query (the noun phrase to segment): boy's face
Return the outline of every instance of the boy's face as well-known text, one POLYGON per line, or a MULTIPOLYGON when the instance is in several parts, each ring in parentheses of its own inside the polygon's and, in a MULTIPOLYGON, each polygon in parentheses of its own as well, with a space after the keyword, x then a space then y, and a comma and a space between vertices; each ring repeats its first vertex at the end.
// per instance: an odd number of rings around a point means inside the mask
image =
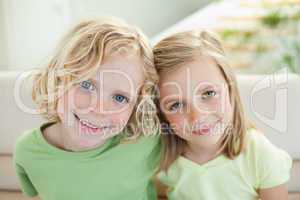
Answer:
POLYGON ((143 63, 140 57, 136 54, 123 55, 115 53, 105 58, 95 76, 74 86, 59 99, 57 108, 60 118, 69 137, 79 150, 95 148, 100 145, 107 139, 121 132, 127 124, 132 113, 138 97, 140 87, 144 82, 143 67, 143 63))
POLYGON ((160 105, 162 110, 175 133, 180 137, 184 139, 189 143, 198 144, 202 146, 208 146, 217 144, 227 126, 231 120, 232 112, 227 84, 220 70, 216 64, 211 58, 202 57, 194 60, 194 61, 184 64, 173 71, 161 73, 159 86, 160 92, 160 105))

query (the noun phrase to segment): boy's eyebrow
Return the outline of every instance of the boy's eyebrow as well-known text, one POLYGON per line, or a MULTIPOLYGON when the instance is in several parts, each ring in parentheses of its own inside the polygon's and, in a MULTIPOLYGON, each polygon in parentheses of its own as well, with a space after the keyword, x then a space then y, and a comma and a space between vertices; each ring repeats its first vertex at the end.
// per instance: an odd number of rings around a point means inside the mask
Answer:
MULTIPOLYGON (((125 91, 121 89, 116 89, 115 92, 124 94, 126 96, 131 98, 132 97, 129 92, 125 91)), ((88 79, 94 83, 98 83, 99 84, 101 83, 97 80, 93 78, 88 79)))
POLYGON ((116 90, 117 93, 120 93, 130 98, 133 96, 129 95, 131 94, 125 91, 120 90, 116 90))
POLYGON ((88 80, 92 81, 94 83, 99 83, 99 81, 93 78, 89 78, 88 80))

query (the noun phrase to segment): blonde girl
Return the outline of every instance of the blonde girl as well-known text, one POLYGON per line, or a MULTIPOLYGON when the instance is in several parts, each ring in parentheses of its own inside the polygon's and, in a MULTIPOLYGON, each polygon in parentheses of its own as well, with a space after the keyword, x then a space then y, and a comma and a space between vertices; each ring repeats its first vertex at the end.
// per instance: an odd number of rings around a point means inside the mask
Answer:
POLYGON ((255 129, 247 126, 235 77, 230 67, 222 46, 214 33, 203 30, 195 30, 174 34, 161 40, 154 48, 154 60, 160 77, 159 86, 160 93, 159 100, 162 121, 166 124, 164 128, 163 143, 164 151, 161 163, 161 171, 158 176, 160 181, 168 187, 168 198, 174 200, 202 200, 252 200, 260 198, 264 200, 287 200, 287 190, 285 185, 289 178, 289 171, 291 167, 291 159, 287 153, 270 143, 264 135, 255 129))

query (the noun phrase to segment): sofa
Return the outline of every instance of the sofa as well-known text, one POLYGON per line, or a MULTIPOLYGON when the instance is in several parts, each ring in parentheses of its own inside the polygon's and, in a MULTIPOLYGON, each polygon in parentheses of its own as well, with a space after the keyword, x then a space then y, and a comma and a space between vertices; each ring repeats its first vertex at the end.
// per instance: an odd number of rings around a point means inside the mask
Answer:
MULTIPOLYGON (((262 130, 273 143, 285 150, 293 157, 293 165, 291 178, 288 184, 288 188, 290 195, 289 199, 300 199, 300 147, 299 143, 300 139, 299 127, 300 109, 299 103, 300 101, 300 79, 299 75, 288 73, 283 73, 267 75, 236 75, 246 114, 252 122, 254 122, 258 128, 262 130)), ((40 116, 34 113, 34 105, 31 99, 30 91, 32 84, 32 80, 28 78, 29 71, 0 71, 0 109, 1 113, 0 140, 0 200, 11 200, 16 199, 20 200, 27 199, 20 194, 20 187, 12 163, 12 157, 15 143, 17 138, 27 129, 38 126, 43 120, 40 116)))

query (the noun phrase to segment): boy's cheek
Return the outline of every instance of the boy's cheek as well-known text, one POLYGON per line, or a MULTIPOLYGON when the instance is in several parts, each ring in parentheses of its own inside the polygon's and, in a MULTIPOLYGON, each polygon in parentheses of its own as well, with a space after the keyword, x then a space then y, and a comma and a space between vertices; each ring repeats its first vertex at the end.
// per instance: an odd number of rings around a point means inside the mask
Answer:
POLYGON ((114 114, 116 115, 111 116, 111 122, 120 129, 124 128, 128 122, 130 118, 131 114, 131 112, 130 111, 126 111, 118 114, 114 114))
POLYGON ((74 107, 76 109, 88 109, 88 108, 93 106, 92 103, 93 105, 92 99, 92 95, 85 92, 83 92, 78 89, 75 92, 70 94, 70 96, 69 100, 70 100, 74 102, 70 102, 74 107))
POLYGON ((58 115, 61 120, 65 118, 64 117, 65 113, 69 112, 67 110, 67 105, 65 105, 65 96, 63 96, 59 98, 57 104, 57 108, 56 110, 58 115))

